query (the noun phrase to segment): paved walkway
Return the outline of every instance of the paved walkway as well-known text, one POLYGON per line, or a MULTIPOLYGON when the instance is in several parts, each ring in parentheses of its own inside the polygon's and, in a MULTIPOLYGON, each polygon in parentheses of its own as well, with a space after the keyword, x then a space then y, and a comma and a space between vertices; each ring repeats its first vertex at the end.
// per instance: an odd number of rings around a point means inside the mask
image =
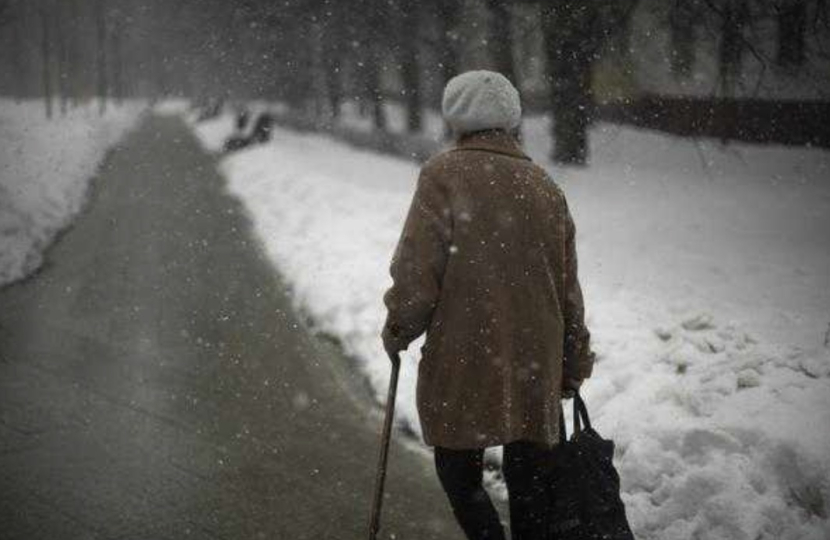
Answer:
MULTIPOLYGON (((0 291, 0 538, 7 539, 312 539, 358 539, 365 538, 381 419, 361 396, 361 379, 331 345, 309 336, 291 311, 285 289, 255 244, 240 205, 225 194, 212 162, 179 119, 149 117, 104 162, 89 209, 50 251, 43 270, 26 281, 0 291)), ((461 539, 429 460, 395 443, 390 454, 389 490, 381 539, 461 539)))

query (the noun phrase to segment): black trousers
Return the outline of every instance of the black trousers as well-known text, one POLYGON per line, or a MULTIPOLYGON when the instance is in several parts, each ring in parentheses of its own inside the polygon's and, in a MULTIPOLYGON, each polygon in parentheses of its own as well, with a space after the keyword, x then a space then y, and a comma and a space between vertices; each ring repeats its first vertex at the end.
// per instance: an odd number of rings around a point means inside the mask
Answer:
MULTIPOLYGON (((436 446, 434 450, 436 468, 440 482, 448 497, 455 516, 469 540, 505 540, 505 534, 494 505, 483 487, 483 461, 484 449, 456 450, 436 446)), ((503 468, 509 496, 510 524, 513 540, 543 540, 542 521, 546 506, 538 473, 540 464, 543 460, 552 459, 552 452, 549 448, 530 441, 515 441, 504 446, 503 468)))

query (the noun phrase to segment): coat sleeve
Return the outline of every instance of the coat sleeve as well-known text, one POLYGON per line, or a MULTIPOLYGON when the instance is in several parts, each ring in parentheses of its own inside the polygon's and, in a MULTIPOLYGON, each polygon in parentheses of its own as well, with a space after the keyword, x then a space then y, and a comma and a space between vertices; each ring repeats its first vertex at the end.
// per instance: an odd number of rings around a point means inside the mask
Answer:
POLYGON ((404 227, 391 262, 390 272, 394 285, 384 294, 384 302, 388 311, 383 337, 387 349, 405 350, 408 345, 428 328, 441 291, 441 287, 451 241, 452 219, 448 195, 436 179, 424 168, 421 172, 404 227))
POLYGON ((563 317, 565 326, 564 343, 563 385, 578 389, 585 378, 590 377, 593 367, 594 355, 590 348, 590 334, 585 324, 584 317, 584 306, 583 297, 577 274, 577 258, 575 240, 575 225, 563 195, 564 252, 563 271, 563 294, 559 297, 562 301, 563 317))

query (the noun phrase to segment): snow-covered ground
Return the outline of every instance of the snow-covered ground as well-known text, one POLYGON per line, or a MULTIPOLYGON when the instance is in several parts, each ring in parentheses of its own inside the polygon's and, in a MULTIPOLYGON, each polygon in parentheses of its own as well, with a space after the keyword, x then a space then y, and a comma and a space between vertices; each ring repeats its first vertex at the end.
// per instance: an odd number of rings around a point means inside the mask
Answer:
POLYGON ((0 286, 24 277, 41 266, 43 252, 58 232, 67 226, 83 206, 90 181, 106 152, 136 121, 143 107, 141 103, 130 103, 117 107, 110 106, 105 116, 99 116, 96 103, 71 109, 65 117, 57 112, 51 121, 45 118, 42 101, 23 101, 19 103, 0 98, 0 286))
MULTIPOLYGON (((548 120, 528 119, 524 131, 528 153, 549 170, 567 194, 577 224, 580 272, 598 363, 583 391, 599 433, 614 439, 629 517, 639 539, 827 539, 830 535, 830 313, 830 151, 742 146, 677 138, 600 124, 591 135, 591 167, 561 171, 546 161, 548 120)), ((221 164, 230 191, 244 202, 270 259, 292 286, 294 301, 320 331, 335 336, 366 373, 381 402, 388 383, 388 365, 378 336, 385 316, 381 295, 390 284, 387 269, 414 187, 419 166, 408 161, 357 150, 322 136, 298 134, 277 128, 271 143, 229 155, 221 164)), ((415 401, 415 353, 403 366, 397 409, 399 421, 419 433, 415 401)), ((207 147, 216 149, 233 126, 229 116, 195 126, 207 147)))

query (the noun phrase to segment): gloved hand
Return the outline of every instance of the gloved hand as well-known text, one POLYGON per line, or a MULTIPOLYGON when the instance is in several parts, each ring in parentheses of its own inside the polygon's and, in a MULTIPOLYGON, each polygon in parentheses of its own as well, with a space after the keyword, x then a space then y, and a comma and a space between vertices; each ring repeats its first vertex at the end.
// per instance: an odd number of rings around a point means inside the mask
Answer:
POLYGON ((388 326, 383 328, 382 337, 384 348, 391 361, 398 357, 400 352, 406 350, 407 345, 398 338, 388 326))

